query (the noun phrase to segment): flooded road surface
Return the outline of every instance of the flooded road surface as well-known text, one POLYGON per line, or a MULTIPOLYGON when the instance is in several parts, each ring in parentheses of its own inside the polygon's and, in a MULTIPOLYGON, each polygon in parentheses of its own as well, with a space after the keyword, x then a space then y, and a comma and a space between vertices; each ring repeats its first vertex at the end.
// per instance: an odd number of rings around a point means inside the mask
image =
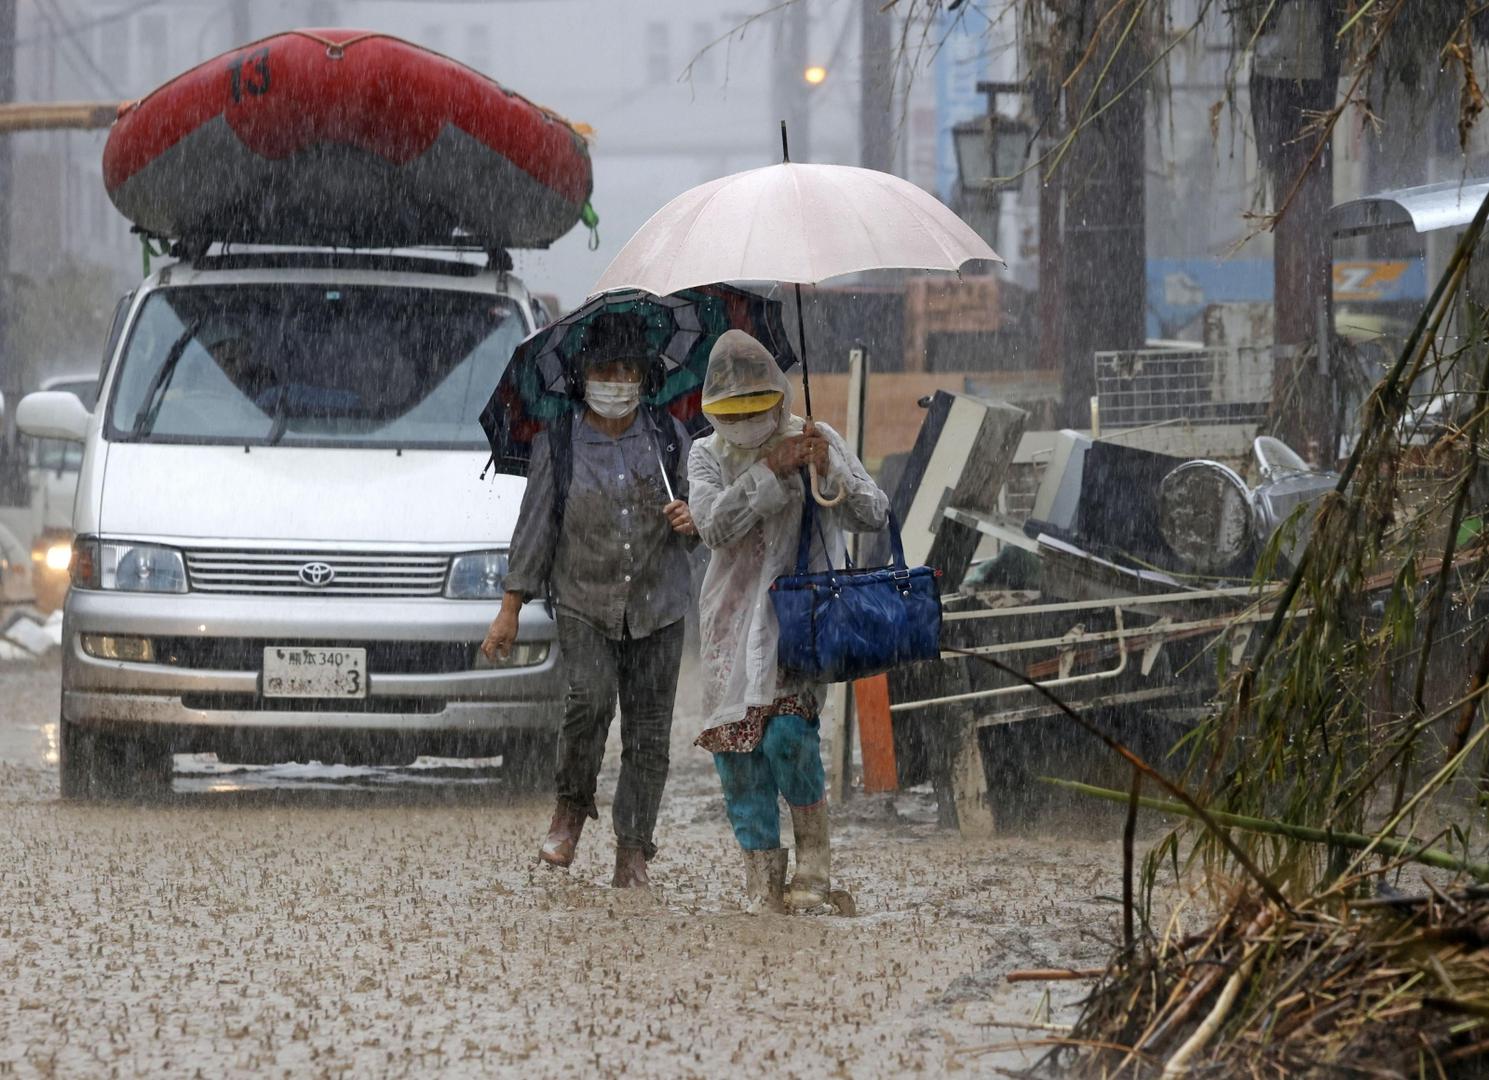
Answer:
MULTIPOLYGON (((1116 927, 1119 856, 1116 842, 1032 835, 969 845, 937 826, 929 792, 854 799, 834 809, 835 868, 858 900, 857 918, 748 916, 738 908, 742 873, 708 756, 688 745, 698 726, 684 691, 650 894, 610 890, 613 850, 607 811, 588 828, 572 871, 541 869, 535 856, 552 804, 509 790, 499 765, 392 770, 287 766, 239 771, 204 758, 179 759, 174 797, 160 805, 62 803, 55 774, 57 667, 0 668, 0 1046, 0 1075, 236 1075, 567 1074, 696 1075, 743 1067, 773 1075, 890 1075, 1031 1064, 1038 1054, 988 1048, 1041 1035, 991 1026, 998 1021, 1070 1020, 1084 983, 1030 984, 1009 987, 1003 976, 1011 968, 1101 965, 1116 927)), ((613 792, 616 745, 600 788, 613 792)))

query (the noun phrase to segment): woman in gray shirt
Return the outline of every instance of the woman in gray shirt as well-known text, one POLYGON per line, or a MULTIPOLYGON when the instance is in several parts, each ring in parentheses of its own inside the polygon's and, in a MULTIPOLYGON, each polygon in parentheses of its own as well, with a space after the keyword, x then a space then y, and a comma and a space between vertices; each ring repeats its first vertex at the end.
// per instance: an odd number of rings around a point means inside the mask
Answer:
POLYGON ((583 406, 535 439, 524 497, 513 537, 502 608, 481 647, 488 656, 507 656, 516 637, 518 612, 524 602, 547 591, 555 609, 561 653, 568 682, 556 777, 557 805, 539 858, 556 867, 571 865, 586 818, 598 818, 594 795, 610 721, 619 699, 622 743, 621 769, 612 814, 617 842, 614 887, 649 885, 646 862, 655 855, 654 828, 669 765, 670 731, 689 595, 688 550, 696 533, 686 501, 668 496, 661 469, 670 462, 670 489, 684 497, 688 438, 680 424, 667 413, 640 407, 641 383, 654 361, 639 326, 623 316, 601 315, 589 329, 593 345, 583 355, 583 406))

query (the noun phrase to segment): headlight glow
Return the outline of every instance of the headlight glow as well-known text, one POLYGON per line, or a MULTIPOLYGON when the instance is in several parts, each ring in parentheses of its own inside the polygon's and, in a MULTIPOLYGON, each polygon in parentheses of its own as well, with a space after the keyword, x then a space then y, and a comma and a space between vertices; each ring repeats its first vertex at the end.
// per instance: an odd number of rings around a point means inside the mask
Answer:
POLYGON ((505 574, 509 565, 506 551, 487 551, 458 555, 452 559, 445 592, 446 597, 454 599, 499 600, 503 596, 505 574))
POLYGON ((47 569, 56 572, 66 572, 70 565, 72 553, 72 545, 67 543, 51 544, 46 550, 43 561, 47 569))

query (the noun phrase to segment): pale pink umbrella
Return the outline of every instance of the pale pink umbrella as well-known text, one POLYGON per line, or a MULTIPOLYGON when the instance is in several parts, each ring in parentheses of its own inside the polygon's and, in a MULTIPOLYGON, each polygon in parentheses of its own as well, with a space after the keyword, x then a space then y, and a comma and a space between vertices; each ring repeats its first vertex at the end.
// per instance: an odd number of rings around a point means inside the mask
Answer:
MULTIPOLYGON (((866 270, 895 268, 958 271, 970 261, 1004 262, 980 236, 945 205, 909 181, 884 172, 842 165, 790 163, 782 124, 784 163, 730 175, 685 191, 663 206, 627 242, 597 281, 594 293, 630 286, 664 296, 681 289, 720 282, 787 281, 795 287, 805 414, 813 415, 799 286, 866 270)), ((826 499, 812 470, 813 494, 822 505, 835 505, 844 495, 826 499)))

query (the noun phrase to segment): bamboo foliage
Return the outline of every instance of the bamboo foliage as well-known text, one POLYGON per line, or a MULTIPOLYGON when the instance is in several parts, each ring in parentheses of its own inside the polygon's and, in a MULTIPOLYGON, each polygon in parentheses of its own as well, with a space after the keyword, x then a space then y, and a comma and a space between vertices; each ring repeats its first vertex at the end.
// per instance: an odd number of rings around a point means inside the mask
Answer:
MULTIPOLYGON (((1480 715, 1489 684, 1489 546, 1469 518, 1486 510, 1475 486, 1489 405, 1489 345, 1483 309, 1462 294, 1489 215, 1487 200, 1465 232, 1397 360, 1364 404, 1360 436, 1290 575, 1256 651, 1239 670, 1226 672, 1220 707, 1183 742, 1188 773, 1163 785, 1179 802, 1055 780, 1088 794, 1203 823, 1191 846, 1182 823, 1151 849, 1144 863, 1141 947, 1124 947, 1100 981, 1070 1037, 1050 1043, 1073 1055, 1080 1075, 1285 1075, 1326 1066, 1343 1074, 1450 1075, 1489 1063, 1489 897, 1489 863, 1479 820, 1489 791, 1489 726, 1480 715), (1177 876, 1198 863, 1221 917, 1196 941, 1154 933, 1151 917, 1159 868, 1167 861, 1177 876), (1464 408, 1430 446, 1424 445, 1421 403, 1451 393, 1464 408), (1390 887, 1411 864, 1476 883, 1468 890, 1418 875, 1427 892, 1404 897, 1390 887)), ((1274 570, 1281 543, 1262 560, 1274 570)))
MULTIPOLYGON (((1373 813, 1406 820, 1407 787, 1416 762, 1442 762, 1427 715, 1427 672, 1445 655, 1460 656, 1463 640, 1484 635, 1469 606, 1459 603, 1453 633, 1440 630, 1450 592, 1477 588, 1482 573, 1475 543, 1460 551, 1457 542, 1472 476, 1477 472, 1476 441, 1484 409, 1476 407, 1462 439, 1468 452, 1450 491, 1450 513, 1437 500, 1410 505, 1402 465, 1411 453, 1413 386, 1447 387, 1464 367, 1473 369, 1472 401, 1489 403, 1485 342, 1471 339, 1454 349, 1439 351, 1434 343, 1456 323, 1459 295, 1489 211, 1487 203, 1472 222, 1395 365, 1366 402, 1360 436, 1335 491, 1318 512, 1311 537, 1249 665, 1230 678, 1223 708, 1194 735, 1194 744, 1214 748, 1191 777, 1224 810, 1346 832, 1364 832, 1373 813), (1381 691, 1381 675, 1407 666, 1414 691, 1398 709, 1381 691), (1384 571, 1391 582, 1383 595, 1370 593, 1368 583, 1384 571), (1424 564, 1435 555, 1430 587, 1423 582, 1424 564), (1294 606, 1310 609, 1305 618, 1288 618, 1294 606)), ((1311 845, 1281 844, 1272 872, 1298 895, 1310 894, 1326 875, 1328 855, 1311 845)), ((1459 748, 1455 769, 1432 778, 1433 788, 1411 799, 1415 809, 1458 776, 1466 759, 1459 748)), ((1466 670, 1468 665, 1447 663, 1441 670, 1466 670)), ((1460 696, 1438 689, 1441 701, 1460 696)), ((1466 678, 1459 693, 1473 691, 1466 678)))

